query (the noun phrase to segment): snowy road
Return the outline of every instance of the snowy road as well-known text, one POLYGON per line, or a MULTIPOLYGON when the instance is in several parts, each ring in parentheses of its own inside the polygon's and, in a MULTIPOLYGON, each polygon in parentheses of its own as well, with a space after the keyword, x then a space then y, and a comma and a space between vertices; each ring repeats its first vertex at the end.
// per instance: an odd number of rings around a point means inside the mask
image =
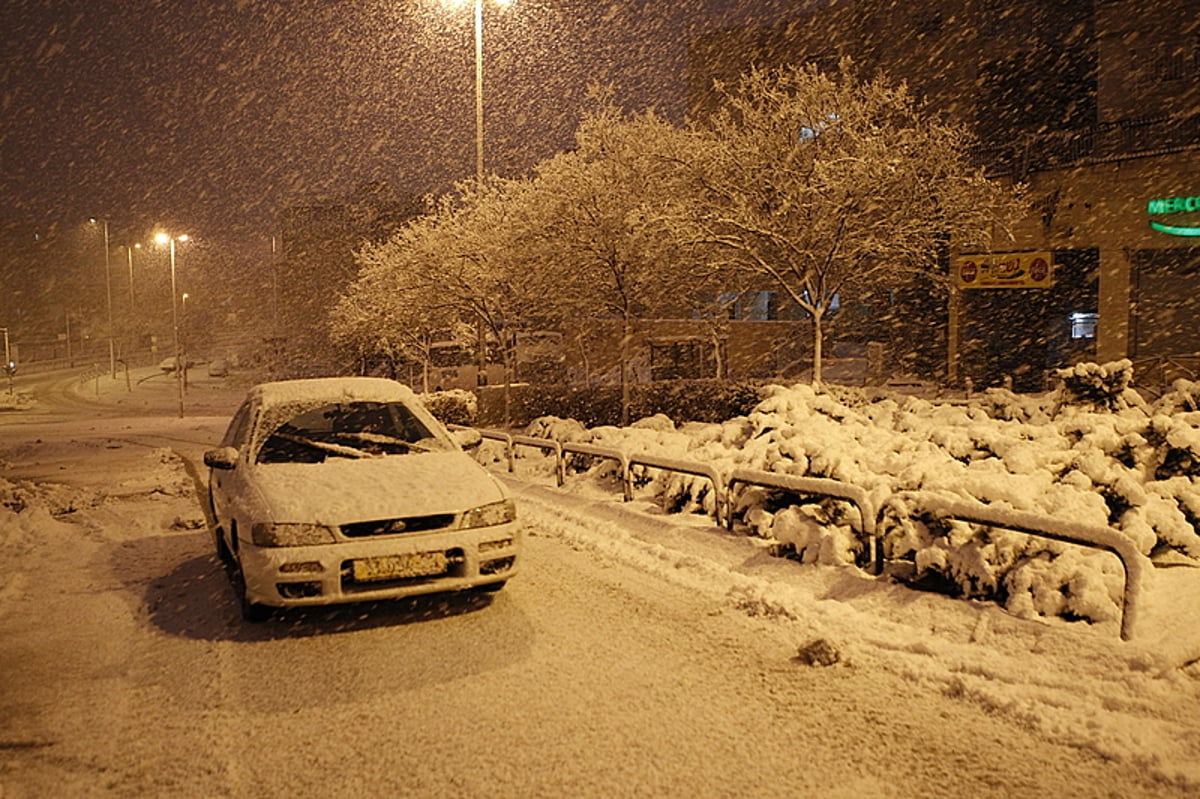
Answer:
MULTIPOLYGON (((1196 729, 1185 723, 1195 705, 1195 677, 1170 678, 1175 700, 1153 705, 1154 686, 1103 698, 1105 676, 1070 672, 1074 633, 1036 631, 1033 652, 998 636, 1005 619, 971 611, 971 656, 958 653, 958 633, 892 654, 878 631, 841 631, 849 643, 839 664, 808 666, 794 656, 816 629, 835 629, 839 618, 817 597, 808 618, 773 611, 724 585, 741 577, 711 573, 731 551, 753 560, 753 551, 707 532, 686 557, 673 545, 691 535, 688 526, 649 527, 630 541, 620 513, 598 513, 585 501, 559 502, 549 489, 515 484, 529 542, 522 574, 495 597, 462 596, 283 616, 258 626, 243 623, 203 525, 201 451, 219 437, 225 418, 143 415, 19 423, 0 417, 0 514, 0 735, 0 796, 287 796, 314 794, 438 797, 789 796, 1188 796, 1197 786, 1164 778, 1179 762, 1149 763, 1157 744, 1112 753, 1110 734, 1071 733, 1035 714, 1022 693, 1008 706, 978 683, 1019 683, 1071 720, 1103 730, 1112 720, 1088 720, 1088 708, 1141 721, 1162 717, 1174 725, 1144 735, 1174 735, 1195 752, 1196 729)), ((1108 635, 1083 647, 1127 686, 1140 679, 1108 635)), ((904 611, 966 605, 906 593, 889 598, 904 611)))

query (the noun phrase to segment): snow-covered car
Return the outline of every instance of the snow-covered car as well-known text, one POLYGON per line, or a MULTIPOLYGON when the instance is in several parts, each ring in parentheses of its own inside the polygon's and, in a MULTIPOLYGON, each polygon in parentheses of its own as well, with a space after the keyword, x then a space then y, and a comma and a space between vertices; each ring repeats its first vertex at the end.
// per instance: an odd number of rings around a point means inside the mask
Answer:
POLYGON ((280 381, 255 385, 233 417, 219 447, 206 452, 216 549, 229 567, 247 620, 261 620, 275 608, 373 600, 464 589, 499 590, 516 572, 522 540, 513 502, 502 485, 462 449, 479 443, 477 431, 449 432, 423 407, 411 389, 392 380, 354 377, 280 381))

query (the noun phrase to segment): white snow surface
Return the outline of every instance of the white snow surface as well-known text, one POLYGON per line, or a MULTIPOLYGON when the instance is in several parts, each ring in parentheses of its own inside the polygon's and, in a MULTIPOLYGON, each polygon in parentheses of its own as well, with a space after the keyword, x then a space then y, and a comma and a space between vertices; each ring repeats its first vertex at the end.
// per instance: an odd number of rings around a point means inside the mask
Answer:
MULTIPOLYGON (((563 490, 553 487, 549 460, 535 450, 523 450, 515 475, 504 475, 525 522, 601 559, 631 564, 651 575, 717 599, 727 607, 791 627, 797 642, 830 641, 850 664, 887 670, 1037 730, 1044 737, 1155 773, 1183 788, 1200 789, 1200 570, 1188 559, 1158 570, 1135 640, 1120 641, 1115 619, 1104 616, 1091 623, 1006 611, 994 603, 919 592, 844 563, 849 540, 805 508, 785 509, 758 525, 774 534, 758 537, 724 530, 703 513, 664 514, 662 496, 680 478, 657 474, 626 504, 610 472, 598 468, 573 476, 563 490), (788 560, 770 554, 782 541, 821 554, 788 560)), ((871 408, 850 408, 800 387, 778 392, 756 415, 723 425, 673 425, 660 418, 626 429, 582 430, 578 425, 542 423, 601 443, 787 470, 796 469, 889 486, 917 484, 1092 519, 1100 512, 1087 491, 1070 492, 1045 476, 1051 469, 1071 469, 1093 483, 1119 480, 1095 453, 1131 435, 1135 426, 1127 419, 1082 417, 1035 429, 984 418, 968 407, 936 408, 892 400, 871 408), (976 452, 984 441, 995 455, 965 464, 944 454, 976 452)), ((106 449, 102 438, 85 439, 67 425, 56 440, 40 429, 36 443, 7 432, 0 445, 0 550, 10 554, 0 562, 0 616, 19 605, 31 579, 13 565, 38 539, 69 537, 83 510, 102 514, 106 502, 136 502, 149 517, 164 498, 192 497, 194 510, 171 523, 181 529, 197 529, 205 520, 188 465, 173 447, 106 449), (73 473, 77 447, 90 446, 92 474, 73 473), (25 458, 35 450, 38 467, 27 468, 25 458)), ((163 437, 199 435, 217 441, 225 419, 141 420, 140 433, 152 427, 163 437)), ((1175 437, 1190 448, 1197 439, 1182 430, 1175 437)))

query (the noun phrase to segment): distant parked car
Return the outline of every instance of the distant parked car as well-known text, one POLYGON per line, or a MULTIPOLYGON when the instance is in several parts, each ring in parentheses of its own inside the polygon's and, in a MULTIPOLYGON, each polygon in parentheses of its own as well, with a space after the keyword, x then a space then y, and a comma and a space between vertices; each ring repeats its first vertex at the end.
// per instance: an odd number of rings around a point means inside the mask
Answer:
MULTIPOLYGON (((159 363, 159 368, 164 372, 169 374, 175 371, 178 360, 176 357, 172 356, 164 359, 159 363)), ((187 368, 194 366, 196 362, 193 359, 184 357, 184 362, 187 368)))
POLYGON ((502 485, 461 448, 480 443, 474 430, 452 435, 426 411, 409 388, 391 380, 361 377, 281 381, 254 386, 232 420, 219 448, 206 452, 217 554, 228 563, 246 620, 262 620, 273 608, 371 600, 464 589, 499 590, 516 572, 522 540, 513 502, 502 485))
POLYGON ((229 366, 227 360, 223 358, 215 358, 209 362, 207 372, 208 376, 213 377, 224 377, 228 375, 229 366))

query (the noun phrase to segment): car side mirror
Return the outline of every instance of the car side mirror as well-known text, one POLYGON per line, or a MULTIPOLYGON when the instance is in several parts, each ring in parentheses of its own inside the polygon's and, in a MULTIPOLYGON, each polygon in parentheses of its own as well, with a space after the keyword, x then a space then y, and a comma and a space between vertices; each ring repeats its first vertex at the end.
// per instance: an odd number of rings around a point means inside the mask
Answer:
POLYGON ((482 442, 482 436, 478 430, 471 428, 459 428, 452 431, 451 435, 460 448, 469 452, 478 448, 482 442))
POLYGON ((216 469, 230 470, 235 468, 239 455, 238 449, 232 447, 222 447, 206 451, 203 458, 205 465, 211 468, 216 469))

